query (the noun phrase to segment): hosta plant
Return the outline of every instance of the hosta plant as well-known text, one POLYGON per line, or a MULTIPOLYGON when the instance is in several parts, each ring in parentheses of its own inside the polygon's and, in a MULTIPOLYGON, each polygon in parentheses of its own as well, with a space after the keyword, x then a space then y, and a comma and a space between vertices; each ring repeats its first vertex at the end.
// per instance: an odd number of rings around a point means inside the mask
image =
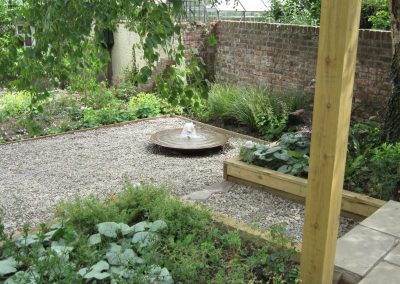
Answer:
POLYGON ((270 145, 258 145, 251 142, 250 141, 246 142, 245 146, 241 148, 240 153, 242 160, 248 163, 268 168, 287 174, 306 177, 308 172, 309 150, 310 141, 308 137, 302 136, 297 134, 287 133, 282 136, 278 143, 270 145))

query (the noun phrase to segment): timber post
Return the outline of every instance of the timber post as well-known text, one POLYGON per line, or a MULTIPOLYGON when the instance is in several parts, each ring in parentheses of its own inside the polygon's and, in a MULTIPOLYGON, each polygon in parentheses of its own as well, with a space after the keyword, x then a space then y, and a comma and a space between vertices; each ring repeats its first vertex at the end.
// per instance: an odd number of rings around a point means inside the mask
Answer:
POLYGON ((310 164, 306 202, 305 219, 301 260, 301 274, 302 284, 332 284, 336 244, 342 194, 352 100, 358 39, 361 0, 321 0, 321 21, 317 67, 316 88, 314 103, 310 164))

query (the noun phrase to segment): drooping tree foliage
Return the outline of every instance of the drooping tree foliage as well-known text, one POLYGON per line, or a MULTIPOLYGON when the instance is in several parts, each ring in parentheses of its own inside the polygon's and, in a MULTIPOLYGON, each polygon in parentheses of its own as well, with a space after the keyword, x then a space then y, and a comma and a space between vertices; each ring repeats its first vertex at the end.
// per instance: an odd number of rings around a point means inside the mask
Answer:
MULTIPOLYGON (((65 85, 73 76, 83 79, 89 75, 93 77, 104 69, 104 64, 109 58, 106 41, 104 35, 105 31, 115 31, 120 23, 139 35, 140 41, 136 46, 143 49, 143 56, 147 64, 138 71, 135 80, 139 83, 145 83, 150 76, 155 63, 159 60, 161 49, 168 55, 174 66, 180 66, 184 58, 184 47, 181 40, 180 20, 183 16, 183 0, 49 0, 0 0, 0 71, 0 85, 22 89, 29 90, 33 97, 33 102, 46 96, 46 90, 50 87, 57 87, 65 85), (23 35, 31 32, 34 27, 35 46, 24 48, 21 44, 23 35), (18 34, 14 28, 19 25, 24 27, 18 34)), ((172 69, 172 76, 186 76, 176 69, 172 69)), ((176 84, 184 85, 186 80, 171 80, 176 84)), ((193 92, 189 91, 183 95, 192 96, 193 92)), ((186 89, 177 87, 177 91, 186 89)), ((214 0, 210 3, 219 1, 214 0)))
MULTIPOLYGON (((2 10, 7 16, 7 26, 21 22, 26 28, 31 27, 35 28, 34 36, 36 44, 30 48, 21 49, 21 46, 12 41, 4 42, 1 46, 7 48, 16 55, 7 57, 15 63, 9 70, 15 73, 6 75, 22 81, 18 85, 24 86, 35 85, 35 80, 42 78, 55 80, 51 83, 56 83, 65 79, 65 76, 81 65, 88 51, 88 42, 94 42, 93 48, 98 48, 99 59, 106 54, 99 48, 104 41, 103 34, 105 30, 115 30, 118 24, 123 20, 129 29, 138 33, 141 39, 141 45, 144 50, 144 57, 150 65, 159 59, 158 47, 166 48, 169 40, 179 33, 180 29, 176 19, 182 11, 182 1, 133 1, 99 0, 95 1, 75 0, 49 0, 41 1, 29 0, 22 2, 16 2, 1 0, 2 10), (29 70, 30 76, 21 76, 24 70, 29 70)), ((144 67, 142 71, 142 80, 145 80, 149 73, 148 67, 144 67)), ((174 59, 181 60, 181 52, 174 59)), ((9 32, 8 35, 11 39, 15 34, 9 32)), ((184 48, 178 45, 178 51, 184 48)))

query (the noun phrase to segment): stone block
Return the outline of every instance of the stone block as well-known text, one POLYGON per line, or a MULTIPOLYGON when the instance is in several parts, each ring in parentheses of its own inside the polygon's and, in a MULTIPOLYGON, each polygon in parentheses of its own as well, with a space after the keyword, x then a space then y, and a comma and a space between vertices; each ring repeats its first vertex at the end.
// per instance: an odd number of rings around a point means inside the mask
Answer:
POLYGON ((361 225, 368 227, 375 230, 380 231, 400 238, 400 226, 397 225, 400 219, 400 203, 395 201, 388 201, 387 203, 368 218, 361 222, 361 225))
POLYGON ((348 271, 357 275, 364 277, 366 274, 389 250, 393 248, 396 239, 393 237, 366 227, 359 225, 338 240, 337 244, 335 264, 337 267, 345 271, 348 271))
POLYGON ((400 267, 397 266, 383 261, 383 262, 380 263, 375 267, 373 269, 359 284, 396 284, 400 283, 400 267))
POLYGON ((397 245, 384 259, 387 261, 400 266, 400 245, 397 245))

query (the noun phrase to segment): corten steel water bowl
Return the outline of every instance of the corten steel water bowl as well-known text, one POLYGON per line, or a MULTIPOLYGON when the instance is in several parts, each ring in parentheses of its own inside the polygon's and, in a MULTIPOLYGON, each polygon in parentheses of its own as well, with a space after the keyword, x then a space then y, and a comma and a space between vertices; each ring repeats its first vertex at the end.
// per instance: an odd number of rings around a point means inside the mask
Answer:
POLYGON ((150 139, 153 143, 162 147, 185 153, 195 152, 199 152, 203 151, 216 149, 222 147, 228 140, 226 136, 220 133, 212 131, 202 129, 198 130, 195 137, 191 137, 190 135, 186 135, 182 134, 182 128, 178 128, 176 129, 169 129, 160 131, 153 134, 150 139))

